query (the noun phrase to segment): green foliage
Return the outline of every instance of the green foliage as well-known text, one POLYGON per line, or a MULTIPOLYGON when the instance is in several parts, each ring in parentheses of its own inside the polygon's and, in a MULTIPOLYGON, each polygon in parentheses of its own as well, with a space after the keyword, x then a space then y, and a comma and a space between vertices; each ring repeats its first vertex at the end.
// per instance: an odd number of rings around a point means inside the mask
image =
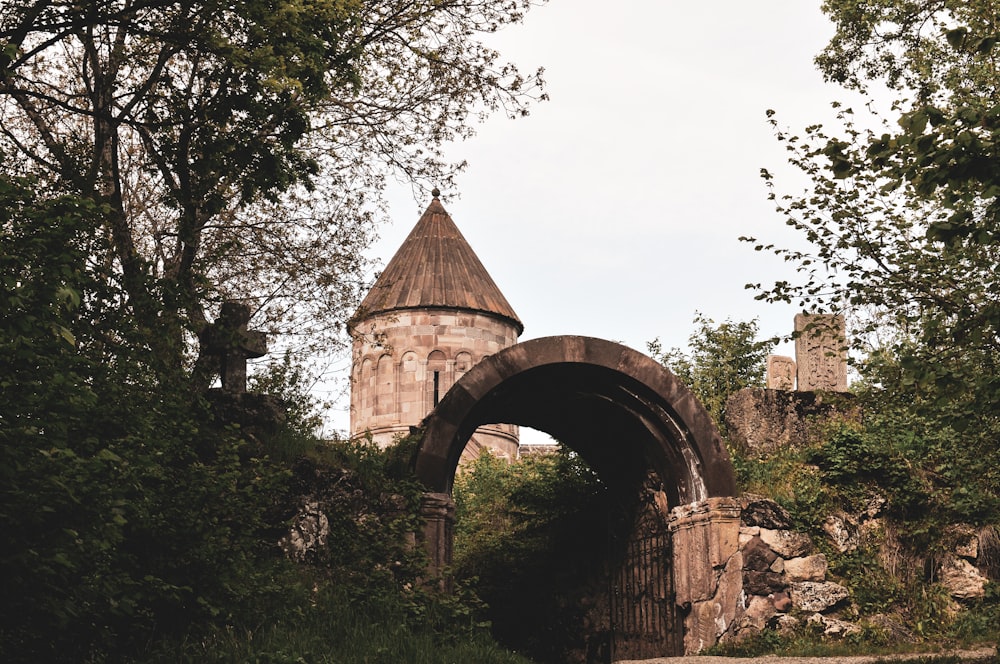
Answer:
POLYGON ((718 325, 698 312, 694 320, 696 329, 689 338, 690 354, 675 348, 664 351, 658 339, 647 343, 648 351, 654 359, 673 371, 681 380, 691 388, 712 417, 717 426, 724 431, 725 402, 731 394, 744 388, 763 386, 766 369, 766 357, 776 344, 775 340, 758 340, 758 324, 756 320, 748 322, 736 322, 728 320, 718 325))
POLYGON ((118 315, 120 292, 111 287, 90 258, 100 243, 100 208, 72 196, 45 200, 31 193, 34 182, 0 179, 0 257, 5 296, 0 317, 0 342, 4 395, 0 408, 0 527, 6 535, 0 564, 7 591, 0 609, 0 653, 5 661, 78 659, 124 653, 158 633, 169 633, 197 621, 228 620, 279 589, 272 579, 267 541, 274 536, 265 518, 282 492, 287 473, 252 455, 235 430, 214 425, 208 408, 194 395, 180 391, 146 350, 144 331, 118 315))
POLYGON ((286 352, 279 362, 271 362, 260 372, 253 374, 248 381, 248 391, 274 396, 280 400, 286 417, 286 424, 295 433, 306 438, 314 436, 322 426, 322 417, 319 410, 324 404, 319 403, 311 391, 316 381, 313 377, 309 376, 305 367, 294 359, 291 353, 286 352))
MULTIPOLYGON (((578 456, 561 447, 557 454, 529 456, 511 464, 484 454, 456 477, 454 492, 456 502, 455 577, 469 583, 488 606, 486 614, 492 622, 493 632, 500 643, 540 661, 565 661, 568 651, 580 647, 586 610, 581 598, 596 591, 592 586, 606 562, 610 528, 621 516, 605 488, 578 456)), ((597 592, 607 593, 603 585, 597 592)))
POLYGON ((0 100, 5 110, 0 126, 3 174, 31 171, 47 186, 95 198, 106 209, 101 224, 110 241, 101 259, 118 274, 133 309, 160 332, 149 340, 161 357, 180 363, 198 350, 190 347, 225 299, 252 301, 259 326, 288 334, 286 341, 328 350, 345 341, 341 326, 354 311, 367 264, 362 253, 374 237, 373 227, 386 181, 392 176, 419 186, 448 184, 461 165, 446 163, 440 146, 471 134, 474 120, 501 109, 512 117, 526 114, 529 103, 541 98, 541 71, 527 77, 481 42, 481 36, 521 20, 534 3, 528 0, 474 2, 317 0, 247 0, 238 3, 198 0, 134 4, 123 2, 73 4, 7 0, 0 19, 0 100))
POLYGON ((1000 382, 996 379, 1000 355, 1000 304, 996 279, 1000 250, 1000 172, 997 168, 1000 128, 996 120, 1000 101, 995 57, 997 4, 991 0, 962 3, 890 0, 865 3, 832 0, 823 7, 838 29, 818 63, 828 77, 863 91, 868 81, 883 81, 899 95, 880 131, 857 130, 851 109, 841 109, 842 135, 838 137, 819 126, 808 127, 801 136, 778 130, 790 153, 789 161, 811 178, 811 190, 800 196, 772 196, 789 225, 801 232, 811 247, 806 252, 777 249, 746 237, 759 250, 773 250, 796 268, 799 278, 759 290, 761 299, 799 303, 803 308, 834 311, 849 307, 861 357, 886 356, 894 367, 898 383, 886 386, 912 395, 914 408, 956 430, 973 432, 970 437, 988 453, 999 429, 1000 382))
MULTIPOLYGON (((318 589, 302 588, 299 602, 289 607, 276 607, 261 625, 250 629, 236 629, 231 626, 210 628, 201 638, 161 643, 141 656, 139 662, 303 662, 337 664, 393 664, 400 662, 419 664, 447 664, 455 662, 474 662, 486 664, 528 664, 529 660, 502 649, 482 630, 456 637, 454 630, 434 629, 439 621, 418 622, 398 604, 378 600, 358 602, 328 585, 318 589)), ((429 610, 433 613, 438 610, 432 605, 429 610)))
MULTIPOLYGON (((996 524, 1000 518, 1000 417, 1000 289, 996 280, 1000 254, 1000 125, 997 120, 999 80, 995 63, 997 3, 992 0, 965 2, 828 0, 822 7, 836 25, 836 33, 817 62, 826 77, 866 94, 870 83, 885 84, 896 98, 887 116, 854 121, 854 111, 838 105, 839 130, 813 125, 798 133, 779 129, 770 111, 777 138, 787 146, 789 162, 809 178, 810 189, 799 195, 778 195, 771 173, 763 172, 780 215, 806 240, 805 248, 787 249, 746 237, 756 250, 773 252, 796 270, 794 278, 766 286, 748 284, 762 300, 795 303, 805 310, 848 313, 860 381, 855 383, 864 426, 840 429, 805 453, 799 485, 813 484, 814 499, 804 491, 786 492, 786 505, 814 530, 826 511, 839 509, 858 514, 870 498, 885 499, 884 517, 905 558, 919 569, 895 583, 879 573, 861 574, 868 564, 879 570, 874 550, 831 558, 831 567, 847 576, 863 610, 874 611, 889 605, 905 613, 912 628, 921 635, 945 635, 951 627, 947 596, 922 570, 941 546, 946 524, 996 524)), ((746 469, 746 475, 767 473, 759 467, 746 469)))
MULTIPOLYGON (((5 661, 427 661, 520 661, 499 649, 481 632, 467 596, 440 597, 415 583, 426 564, 421 551, 407 543, 416 528, 420 488, 407 472, 413 440, 386 452, 358 441, 325 446, 314 439, 293 472, 259 455, 260 445, 247 445, 238 428, 214 421, 213 410, 160 365, 149 365, 144 334, 107 301, 121 296, 95 275, 89 247, 98 241, 97 207, 74 198, 38 199, 25 182, 0 180, 0 277, 5 285, 0 330, 5 398, 0 403, 0 527, 6 535, 0 565, 6 591, 0 607, 0 657, 5 661), (330 520, 329 551, 297 570, 280 557, 277 545, 299 497, 319 492, 330 520)), ((287 395, 295 396, 295 381, 275 381, 287 395)))

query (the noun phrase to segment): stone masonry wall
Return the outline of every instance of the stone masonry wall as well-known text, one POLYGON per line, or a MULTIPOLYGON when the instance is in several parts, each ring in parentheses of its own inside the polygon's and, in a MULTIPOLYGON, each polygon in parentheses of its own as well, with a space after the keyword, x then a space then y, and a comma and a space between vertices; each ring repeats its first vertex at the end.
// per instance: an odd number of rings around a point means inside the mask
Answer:
MULTIPOLYGON (((361 435, 370 430, 375 443, 389 445, 395 436, 408 433, 410 426, 418 425, 459 378, 484 358, 517 343, 517 330, 508 320, 479 313, 448 310, 421 309, 396 311, 371 316, 356 326, 353 347, 354 356, 351 397, 351 435, 361 435)), ((480 427, 470 440, 462 459, 473 458, 483 448, 489 448, 494 454, 511 459, 517 458, 518 432, 515 425, 501 424, 480 427)))

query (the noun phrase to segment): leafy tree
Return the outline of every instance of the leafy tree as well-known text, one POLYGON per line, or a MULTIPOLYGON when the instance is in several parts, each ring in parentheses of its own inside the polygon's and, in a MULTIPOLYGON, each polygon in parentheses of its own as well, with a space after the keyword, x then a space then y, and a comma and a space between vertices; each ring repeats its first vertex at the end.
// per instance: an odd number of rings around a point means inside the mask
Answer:
POLYGON ((612 494, 578 455, 561 446, 556 454, 529 455, 512 464, 485 453, 455 477, 454 492, 456 504, 455 577, 469 584, 487 604, 494 635, 500 643, 541 662, 561 662, 579 654, 587 622, 588 596, 607 593, 606 569, 609 563, 610 529, 622 530, 625 509, 611 498, 612 494))
POLYGON ((671 370, 692 389, 720 429, 724 429, 724 414, 726 401, 730 395, 741 389, 763 385, 766 369, 766 358, 775 345, 775 340, 758 340, 758 324, 756 320, 748 322, 735 322, 728 320, 718 325, 698 312, 694 320, 697 329, 689 336, 690 353, 686 353, 677 348, 664 350, 658 339, 647 343, 647 349, 653 358, 671 370))
POLYGON ((750 284, 763 300, 793 302, 810 311, 844 311, 849 315, 862 381, 857 385, 866 413, 866 435, 878 445, 890 440, 926 482, 934 510, 971 521, 996 519, 1000 485, 996 473, 1000 420, 1000 284, 996 281, 1000 254, 1000 170, 998 74, 995 59, 997 2, 949 2, 878 0, 864 3, 830 0, 823 5, 838 31, 816 62, 826 77, 863 93, 877 83, 896 99, 885 117, 874 114, 875 129, 861 129, 853 111, 838 105, 840 126, 836 132, 814 124, 800 133, 780 129, 771 114, 778 139, 786 143, 790 161, 811 183, 803 194, 779 194, 771 173, 763 172, 780 215, 806 240, 799 248, 776 247, 754 238, 742 238, 760 251, 773 251, 796 269, 796 278, 766 286, 750 284))
POLYGON ((4 661, 81 661, 125 660, 155 641, 224 625, 255 625, 267 607, 280 602, 299 580, 277 555, 291 479, 289 471, 261 456, 259 445, 248 445, 241 430, 218 420, 205 400, 188 390, 187 376, 150 352, 149 331, 118 307, 125 295, 117 281, 108 281, 98 260, 103 248, 102 208, 76 196, 46 196, 36 179, 0 177, 0 385, 0 528, 5 534, 0 566, 6 592, 0 604, 0 658, 4 661))
POLYGON ((29 171, 61 190, 93 199, 106 210, 101 221, 110 243, 100 260, 109 275, 120 275, 126 306, 157 332, 150 340, 159 356, 182 364, 221 299, 250 299, 273 330, 330 337, 354 307, 362 266, 359 252, 372 237, 373 203, 391 173, 419 183, 448 181, 455 168, 442 162, 440 145, 471 133, 471 118, 501 108, 510 115, 520 115, 538 94, 539 77, 526 78, 478 40, 478 36, 521 20, 531 1, 334 0, 220 3, 213 0, 60 3, 49 0, 11 0, 0 13, 0 149, 5 150, 4 172, 29 171))
POLYGON ((788 251, 745 237, 760 250, 773 250, 795 266, 801 278, 761 289, 759 297, 819 310, 850 309, 858 339, 881 358, 893 358, 902 386, 913 387, 915 402, 931 408, 957 427, 994 428, 1000 392, 996 369, 1000 360, 1000 294, 996 275, 1000 249, 1000 173, 997 169, 1000 105, 995 54, 997 5, 993 2, 901 2, 885 0, 871 3, 828 2, 823 6, 837 25, 837 33, 817 62, 827 77, 862 90, 875 78, 899 96, 891 111, 898 118, 895 128, 884 122, 880 130, 858 130, 850 109, 842 109, 843 133, 840 137, 816 125, 806 129, 803 138, 778 129, 779 140, 787 141, 791 162, 812 179, 811 190, 800 196, 771 194, 789 225, 803 232, 808 248, 788 251))

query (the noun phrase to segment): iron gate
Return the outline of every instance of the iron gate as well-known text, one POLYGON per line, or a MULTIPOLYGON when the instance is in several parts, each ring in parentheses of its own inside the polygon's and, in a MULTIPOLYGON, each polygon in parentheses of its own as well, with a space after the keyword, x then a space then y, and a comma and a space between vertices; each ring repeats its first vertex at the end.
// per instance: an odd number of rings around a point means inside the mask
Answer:
POLYGON ((653 501, 647 501, 641 508, 621 555, 621 561, 611 579, 610 615, 611 629, 611 660, 634 659, 683 655, 682 621, 676 608, 672 569, 672 552, 671 537, 664 518, 653 501))

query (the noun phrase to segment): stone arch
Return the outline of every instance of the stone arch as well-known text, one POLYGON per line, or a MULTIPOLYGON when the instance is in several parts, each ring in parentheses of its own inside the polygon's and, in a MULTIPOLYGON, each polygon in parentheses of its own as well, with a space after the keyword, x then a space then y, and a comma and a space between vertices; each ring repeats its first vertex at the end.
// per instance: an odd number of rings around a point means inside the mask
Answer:
POLYGON ((455 354, 455 364, 456 380, 466 373, 474 364, 473 356, 469 351, 463 350, 455 354))
MULTIPOLYGON (((742 583, 742 561, 738 554, 739 514, 734 470, 719 433, 701 403, 672 373, 647 356, 611 341, 577 336, 540 338, 512 346, 482 360, 457 381, 423 422, 423 436, 413 465, 417 476, 427 489, 422 507, 425 524, 423 535, 433 572, 450 564, 454 508, 451 493, 454 476, 463 449, 479 425, 505 423, 530 427, 549 433, 578 453, 613 491, 634 492, 651 479, 660 481, 656 493, 664 497, 663 506, 656 506, 669 533, 660 551, 667 551, 671 603, 679 611, 664 623, 682 633, 683 644, 671 640, 667 654, 693 653, 711 644, 736 614, 742 583)), ((639 565, 651 565, 648 555, 639 565)))
POLYGON ((671 506, 688 504, 714 497, 735 495, 736 487, 732 465, 717 430, 702 405, 672 373, 647 356, 619 344, 605 340, 575 336, 559 336, 533 340, 512 346, 480 361, 454 384, 424 421, 424 436, 415 463, 416 475, 431 492, 449 494, 461 451, 477 426, 501 422, 531 427, 549 433, 575 450, 610 483, 633 481, 635 474, 652 466, 662 479, 671 506))

